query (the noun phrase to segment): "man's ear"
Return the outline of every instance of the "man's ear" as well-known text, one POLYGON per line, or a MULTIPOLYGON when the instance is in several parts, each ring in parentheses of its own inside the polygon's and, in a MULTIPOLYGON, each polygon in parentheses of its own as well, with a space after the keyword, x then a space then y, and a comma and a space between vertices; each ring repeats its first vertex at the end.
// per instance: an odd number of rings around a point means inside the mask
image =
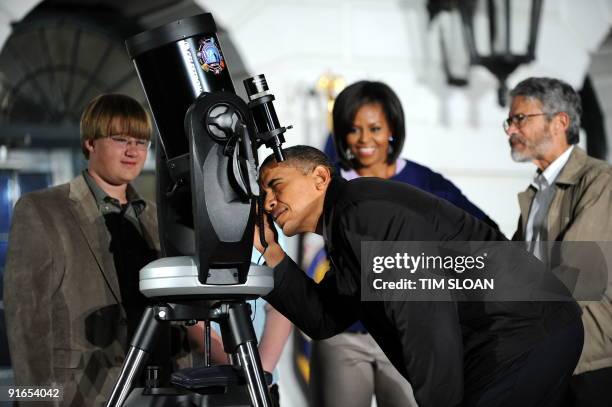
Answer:
POLYGON ((560 112, 556 115, 555 120, 555 126, 557 126, 557 130, 565 137, 565 136, 570 125, 570 119, 568 114, 564 112, 560 112))
POLYGON ((331 180, 331 175, 330 171, 328 167, 321 165, 317 165, 313 170, 313 175, 315 179, 315 186, 317 190, 325 190, 329 184, 331 180))
POLYGON ((87 139, 86 141, 85 139, 84 145, 88 152, 90 153, 94 151, 94 139, 87 139))

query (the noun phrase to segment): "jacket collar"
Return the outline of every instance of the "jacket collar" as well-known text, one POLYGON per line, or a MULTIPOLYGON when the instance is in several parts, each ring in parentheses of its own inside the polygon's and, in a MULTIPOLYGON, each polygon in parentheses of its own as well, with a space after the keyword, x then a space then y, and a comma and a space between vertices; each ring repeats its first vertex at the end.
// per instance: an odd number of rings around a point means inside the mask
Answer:
POLYGON ((100 214, 95 198, 82 174, 70 181, 69 188, 69 198, 71 202, 71 210, 78 224, 86 243, 94 258, 103 277, 117 302, 121 303, 119 283, 112 256, 108 251, 109 242, 109 238, 103 218, 100 214))
POLYGON ((335 270, 335 277, 338 290, 341 295, 354 295, 359 293, 360 282, 349 272, 342 259, 344 255, 342 251, 350 248, 343 246, 342 241, 335 241, 333 233, 339 229, 336 227, 338 223, 335 219, 337 215, 335 211, 342 211, 341 199, 346 195, 349 182, 339 176, 333 176, 326 193, 324 203, 324 223, 322 229, 327 253, 331 268, 335 270), (337 243, 339 247, 334 247, 337 243))
MULTIPOLYGON (((579 147, 575 146, 567 162, 555 180, 555 184, 561 186, 573 185, 578 181, 585 171, 585 164, 587 159, 587 155, 585 151, 579 147)), ((521 211, 520 238, 522 240, 524 236, 524 230, 528 217, 530 208, 536 193, 536 190, 531 184, 526 190, 518 194, 518 198, 520 210, 521 211)))
POLYGON ((586 169, 585 164, 587 160, 587 155, 585 151, 579 147, 575 146, 565 166, 564 166, 556 180, 556 184, 563 185, 573 185, 580 179, 586 169))
MULTIPOLYGON (((82 175, 86 183, 94 197, 98 208, 102 207, 106 204, 110 204, 119 211, 121 210, 121 204, 117 199, 110 196, 100 187, 89 173, 87 169, 83 169, 82 175)), ((130 183, 128 184, 126 190, 126 196, 128 204, 131 205, 137 217, 139 215, 145 210, 146 205, 146 201, 140 197, 140 196, 130 183)))
POLYGON ((79 206, 83 216, 87 219, 88 223, 94 223, 98 215, 98 207, 94 197, 91 192, 83 175, 80 175, 73 179, 69 184, 69 198, 74 204, 79 206))
POLYGON ((327 230, 330 224, 333 213, 333 210, 343 191, 348 183, 347 181, 338 175, 331 176, 332 177, 324 198, 323 221, 323 237, 329 237, 329 230, 327 230))

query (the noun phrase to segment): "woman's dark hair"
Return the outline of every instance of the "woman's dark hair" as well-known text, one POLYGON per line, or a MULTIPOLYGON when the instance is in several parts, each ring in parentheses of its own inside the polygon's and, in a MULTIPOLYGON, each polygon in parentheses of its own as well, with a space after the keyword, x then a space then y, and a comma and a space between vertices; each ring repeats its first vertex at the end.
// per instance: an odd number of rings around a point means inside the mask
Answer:
POLYGON ((392 134, 391 147, 386 163, 391 164, 396 161, 402 149, 405 137, 404 115, 400 100, 390 87, 382 82, 364 81, 359 81, 345 88, 336 98, 333 110, 333 141, 343 169, 358 168, 359 164, 356 160, 349 158, 346 153, 347 147, 346 139, 352 128, 356 113, 364 105, 377 103, 381 105, 392 134))

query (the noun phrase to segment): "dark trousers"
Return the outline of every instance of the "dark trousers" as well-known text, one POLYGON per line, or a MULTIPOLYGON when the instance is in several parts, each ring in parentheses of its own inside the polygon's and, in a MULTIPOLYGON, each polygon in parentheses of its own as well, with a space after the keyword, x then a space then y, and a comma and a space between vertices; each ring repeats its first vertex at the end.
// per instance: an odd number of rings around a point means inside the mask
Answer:
POLYGON ((554 333, 520 357, 513 363, 488 386, 478 394, 466 395, 465 407, 563 407, 571 377, 580 356, 584 340, 584 334, 581 319, 576 321, 554 333))
POLYGON ((588 372, 573 376, 570 381, 567 398, 567 402, 566 407, 593 407, 612 406, 612 367, 588 372))

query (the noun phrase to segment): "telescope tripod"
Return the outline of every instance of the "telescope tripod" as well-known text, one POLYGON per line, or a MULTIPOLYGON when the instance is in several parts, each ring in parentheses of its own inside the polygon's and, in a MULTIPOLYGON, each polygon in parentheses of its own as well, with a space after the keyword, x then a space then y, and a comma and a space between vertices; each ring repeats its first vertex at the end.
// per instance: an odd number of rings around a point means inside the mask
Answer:
POLYGON ((171 259, 167 258, 152 262, 141 271, 141 291, 145 294, 162 290, 170 290, 183 295, 165 297, 169 301, 146 307, 133 337, 122 369, 106 406, 110 407, 163 406, 236 406, 273 407, 265 375, 262 368, 257 346, 257 341, 250 317, 250 306, 246 301, 264 294, 272 288, 268 280, 271 270, 261 266, 252 266, 247 284, 240 286, 212 286, 202 285, 192 279, 177 281, 177 274, 185 273, 186 268, 175 270, 174 280, 167 278, 168 270, 158 264, 171 259), (206 321, 206 339, 205 366, 183 369, 172 374, 171 382, 177 389, 156 389, 154 376, 147 380, 147 387, 142 391, 133 388, 135 380, 140 375, 164 325, 173 321, 183 321, 187 322, 206 321), (210 366, 210 321, 218 322, 225 350, 230 354, 232 365, 210 366), (234 397, 234 404, 218 401, 230 398, 231 392, 246 386, 251 404, 245 397, 234 397), (167 277, 161 283, 167 286, 151 288, 151 283, 160 283, 159 272, 167 277), (198 294, 185 295, 190 285, 198 294))

